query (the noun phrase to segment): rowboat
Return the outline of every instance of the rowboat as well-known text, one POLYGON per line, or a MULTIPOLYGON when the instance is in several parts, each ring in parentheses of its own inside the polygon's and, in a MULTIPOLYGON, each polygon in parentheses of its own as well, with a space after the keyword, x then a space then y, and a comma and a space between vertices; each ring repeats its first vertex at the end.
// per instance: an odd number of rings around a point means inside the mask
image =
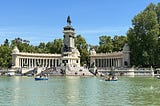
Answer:
POLYGON ((105 81, 117 81, 119 79, 115 76, 110 77, 106 78, 105 77, 105 81))
POLYGON ((36 82, 38 80, 48 80, 48 77, 39 76, 35 77, 36 82))

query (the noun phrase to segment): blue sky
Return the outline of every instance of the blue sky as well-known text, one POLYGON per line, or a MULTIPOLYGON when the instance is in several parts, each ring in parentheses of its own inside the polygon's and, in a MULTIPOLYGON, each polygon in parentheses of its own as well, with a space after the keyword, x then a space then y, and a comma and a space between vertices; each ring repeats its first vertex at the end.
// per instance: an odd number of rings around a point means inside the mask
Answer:
POLYGON ((52 41, 57 38, 63 38, 63 28, 66 24, 66 19, 69 14, 72 21, 72 25, 75 29, 76 35, 80 34, 86 39, 87 43, 94 45, 98 44, 99 40, 99 36, 104 35, 108 35, 112 36, 117 35, 126 35, 127 31, 132 25, 131 21, 135 15, 141 11, 148 5, 152 2, 156 4, 158 3, 158 0, 0 0, 0 44, 2 44, 6 38, 12 40, 17 37, 27 40, 29 40, 31 45, 37 45, 41 42, 47 42, 52 41))

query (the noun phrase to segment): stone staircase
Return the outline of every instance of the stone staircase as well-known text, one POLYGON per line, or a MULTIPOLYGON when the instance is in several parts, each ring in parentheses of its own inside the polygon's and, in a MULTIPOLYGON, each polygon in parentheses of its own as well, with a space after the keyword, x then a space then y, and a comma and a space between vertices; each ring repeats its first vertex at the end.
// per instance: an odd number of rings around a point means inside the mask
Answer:
POLYGON ((71 67, 67 66, 66 69, 66 75, 71 75, 76 76, 74 75, 81 76, 93 76, 93 74, 89 72, 90 71, 86 68, 82 67, 71 67))

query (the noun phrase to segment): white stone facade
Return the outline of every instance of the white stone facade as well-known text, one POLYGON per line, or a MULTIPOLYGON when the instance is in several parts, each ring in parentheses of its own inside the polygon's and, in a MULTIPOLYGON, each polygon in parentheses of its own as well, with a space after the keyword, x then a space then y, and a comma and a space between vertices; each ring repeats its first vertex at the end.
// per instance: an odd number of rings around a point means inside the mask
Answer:
POLYGON ((69 66, 74 67, 80 67, 80 54, 78 50, 75 46, 75 40, 74 42, 75 34, 74 29, 69 23, 68 25, 64 27, 63 34, 64 32, 63 46, 62 55, 62 59, 61 57, 62 63, 63 63, 69 66))
POLYGON ((99 69, 109 69, 113 67, 115 68, 128 67, 130 66, 130 52, 129 47, 126 43, 124 47, 123 46, 123 51, 119 52, 105 53, 96 53, 96 52, 93 48, 90 52, 90 64, 91 66, 95 66, 99 69))
POLYGON ((18 48, 16 47, 15 47, 12 52, 12 62, 13 68, 31 68, 39 66, 42 67, 56 67, 60 65, 61 61, 60 58, 61 60, 61 54, 47 54, 33 53, 29 53, 19 52, 18 48))
MULTIPOLYGON (((22 67, 33 68, 38 66, 41 67, 54 67, 63 66, 76 67, 80 67, 80 54, 78 50, 75 46, 75 40, 74 42, 75 34, 74 29, 71 25, 71 23, 70 19, 71 18, 67 19, 68 25, 64 27, 63 34, 64 32, 63 46, 62 53, 60 54, 47 54, 33 53, 29 53, 19 52, 18 48, 16 47, 13 49, 12 54, 12 62, 13 68, 24 68, 22 67)), ((102 68, 121 67, 129 67, 130 65, 130 53, 129 46, 126 44, 121 52, 105 53, 96 53, 96 51, 94 49, 90 51, 90 64, 95 66, 98 68, 102 68)))
POLYGON ((78 50, 79 49, 76 49, 74 40, 75 36, 74 37, 75 31, 74 33, 74 28, 70 25, 71 23, 68 24, 68 25, 64 27, 63 34, 64 32, 63 47, 62 54, 47 54, 33 53, 29 53, 19 52, 18 48, 16 47, 13 49, 12 54, 12 62, 13 68, 22 68, 24 67, 29 68, 38 67, 36 66, 43 67, 56 67, 64 65, 64 64, 73 67, 80 67, 80 54, 78 50))

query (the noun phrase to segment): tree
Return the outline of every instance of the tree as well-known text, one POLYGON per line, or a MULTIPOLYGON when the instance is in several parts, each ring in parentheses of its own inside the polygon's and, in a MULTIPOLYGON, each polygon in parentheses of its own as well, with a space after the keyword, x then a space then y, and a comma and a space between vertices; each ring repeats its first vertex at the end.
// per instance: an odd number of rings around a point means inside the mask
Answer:
POLYGON ((41 42, 38 47, 39 54, 40 53, 45 53, 46 51, 45 52, 46 48, 46 44, 43 42, 41 42))
POLYGON ((32 52, 36 52, 35 49, 35 47, 29 44, 30 42, 31 41, 20 39, 22 38, 15 38, 15 39, 11 41, 11 46, 12 50, 16 45, 20 51, 23 52, 27 52, 31 53, 32 52))
POLYGON ((159 31, 158 40, 157 49, 156 52, 157 50, 156 56, 157 54, 156 59, 157 66, 159 66, 160 68, 160 3, 158 3, 156 9, 157 16, 157 20, 159 24, 159 31))
POLYGON ((11 67, 11 51, 12 51, 10 47, 6 46, 0 46, 0 67, 6 67, 4 68, 9 67, 11 67))
POLYGON ((159 29, 159 25, 157 19, 157 15, 155 11, 154 11, 155 9, 153 4, 150 4, 146 9, 134 17, 132 21, 133 28, 130 28, 127 34, 128 40, 129 45, 131 50, 131 63, 132 65, 141 66, 148 66, 155 65, 156 63, 155 55, 156 53, 156 48, 158 41, 159 29))
POLYGON ((127 37, 125 36, 119 36, 118 35, 114 36, 114 38, 112 39, 113 45, 113 52, 118 51, 122 51, 123 46, 124 46, 127 41, 127 37))
POLYGON ((156 7, 156 11, 158 19, 157 17, 157 19, 160 26, 160 3, 158 3, 156 7))
POLYGON ((113 50, 113 43, 111 37, 112 36, 100 36, 99 39, 100 40, 99 43, 98 52, 97 50, 98 53, 103 52, 101 53, 112 52, 113 50))
POLYGON ((75 45, 78 50, 79 50, 81 57, 80 56, 81 64, 81 65, 85 65, 84 64, 88 65, 89 63, 89 58, 88 45, 84 38, 80 35, 77 35, 75 39, 75 44, 77 45, 75 45))
POLYGON ((49 48, 50 53, 58 53, 56 54, 61 53, 62 47, 63 42, 62 39, 55 39, 52 43, 48 44, 48 46, 50 49, 49 48))

